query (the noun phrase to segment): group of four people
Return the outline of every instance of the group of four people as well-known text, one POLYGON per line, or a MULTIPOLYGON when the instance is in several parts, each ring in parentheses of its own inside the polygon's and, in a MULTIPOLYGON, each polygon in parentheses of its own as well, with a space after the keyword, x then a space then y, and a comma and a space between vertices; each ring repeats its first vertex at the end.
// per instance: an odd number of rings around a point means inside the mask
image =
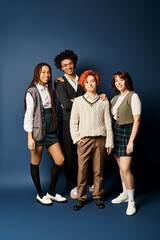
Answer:
POLYGON ((103 168, 105 157, 105 147, 109 155, 113 151, 114 156, 119 166, 121 180, 122 182, 123 192, 116 198, 112 200, 113 204, 128 202, 126 215, 132 215, 136 212, 136 208, 134 198, 134 179, 131 170, 131 164, 135 137, 136 137, 140 123, 141 105, 140 99, 136 93, 132 92, 133 88, 132 80, 127 72, 123 71, 119 71, 113 75, 112 83, 113 91, 121 93, 113 98, 110 105, 104 94, 98 95, 97 90, 100 80, 98 74, 91 70, 84 71, 79 78, 75 73, 75 68, 78 58, 76 54, 70 50, 65 50, 56 56, 54 60, 56 67, 64 72, 64 77, 55 79, 55 88, 57 97, 60 101, 63 112, 63 146, 64 156, 63 154, 57 136, 58 127, 52 85, 52 74, 51 67, 46 63, 41 63, 36 66, 34 73, 33 79, 25 94, 24 103, 25 111, 24 128, 28 133, 28 147, 31 152, 31 175, 37 190, 37 200, 43 204, 52 204, 52 201, 65 202, 66 198, 55 192, 56 185, 61 171, 62 166, 65 160, 66 167, 67 185, 70 190, 70 197, 77 200, 73 208, 76 211, 83 207, 87 197, 86 192, 89 162, 92 158, 93 178, 93 185, 89 188, 92 192, 95 203, 98 208, 105 208, 102 198, 103 191, 102 187, 103 173, 103 168), (55 162, 51 172, 51 183, 47 194, 44 194, 40 184, 39 167, 44 146, 46 147, 55 162), (78 176, 77 176, 75 164, 77 157, 78 153, 78 176))

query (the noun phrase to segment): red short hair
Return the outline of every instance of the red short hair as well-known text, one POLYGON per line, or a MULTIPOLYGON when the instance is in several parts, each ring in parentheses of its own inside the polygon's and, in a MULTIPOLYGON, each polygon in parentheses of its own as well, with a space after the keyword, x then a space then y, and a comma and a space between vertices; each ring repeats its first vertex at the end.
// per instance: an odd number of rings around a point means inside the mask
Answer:
POLYGON ((90 75, 94 76, 97 83, 97 87, 99 85, 100 79, 100 78, 98 74, 92 70, 87 70, 85 71, 81 74, 81 75, 79 79, 79 84, 83 87, 84 87, 86 80, 87 82, 87 77, 90 75))

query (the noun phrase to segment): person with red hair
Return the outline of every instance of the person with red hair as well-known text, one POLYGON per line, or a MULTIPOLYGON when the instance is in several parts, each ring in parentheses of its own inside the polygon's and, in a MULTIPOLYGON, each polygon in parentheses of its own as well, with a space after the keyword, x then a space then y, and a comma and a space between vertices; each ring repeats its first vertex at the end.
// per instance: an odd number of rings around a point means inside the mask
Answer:
POLYGON ((74 144, 77 144, 78 160, 78 174, 77 195, 78 199, 73 208, 76 211, 82 208, 87 197, 86 191, 87 183, 87 179, 88 167, 90 159, 92 159, 94 188, 93 194, 93 198, 98 208, 104 208, 105 205, 102 199, 102 190, 103 172, 103 168, 105 156, 105 146, 107 149, 107 153, 110 154, 113 148, 113 140, 112 125, 110 115, 109 103, 108 100, 104 101, 99 96, 96 91, 100 81, 100 78, 97 73, 91 70, 86 70, 88 71, 83 72, 79 79, 79 83, 84 89, 86 93, 83 95, 75 99, 72 108, 71 112, 70 125, 71 136, 74 144))
POLYGON ((82 73, 80 79, 79 80, 79 84, 83 87, 84 87, 86 80, 87 82, 87 77, 90 75, 94 76, 94 77, 96 81, 97 87, 99 86, 100 78, 97 73, 92 70, 86 70, 86 71, 82 73))

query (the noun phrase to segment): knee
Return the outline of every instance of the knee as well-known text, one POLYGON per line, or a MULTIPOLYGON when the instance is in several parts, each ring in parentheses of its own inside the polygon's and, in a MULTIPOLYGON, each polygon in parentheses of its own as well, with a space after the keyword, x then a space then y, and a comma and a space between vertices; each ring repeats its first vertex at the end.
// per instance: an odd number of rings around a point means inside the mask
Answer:
POLYGON ((121 166, 120 169, 122 174, 125 175, 129 173, 130 173, 130 168, 129 168, 125 166, 121 166))
POLYGON ((31 158, 31 164, 35 165, 39 165, 40 164, 40 160, 38 159, 31 158))
POLYGON ((31 164, 34 165, 35 165, 39 166, 39 162, 35 161, 32 161, 31 159, 31 164))
POLYGON ((62 166, 63 165, 65 160, 64 156, 63 156, 60 158, 59 159, 56 163, 58 165, 62 166))

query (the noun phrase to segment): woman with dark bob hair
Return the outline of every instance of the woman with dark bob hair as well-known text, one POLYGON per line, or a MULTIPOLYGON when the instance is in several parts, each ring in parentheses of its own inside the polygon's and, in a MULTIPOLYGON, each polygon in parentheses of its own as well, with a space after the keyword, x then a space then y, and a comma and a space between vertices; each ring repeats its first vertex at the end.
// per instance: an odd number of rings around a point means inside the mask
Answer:
POLYGON ((46 63, 40 63, 35 67, 33 79, 30 84, 25 94, 24 103, 25 114, 24 123, 24 129, 28 134, 28 147, 31 152, 31 162, 30 169, 32 178, 34 183, 37 190, 37 194, 36 199, 41 203, 47 205, 52 204, 52 200, 59 202, 63 202, 67 200, 59 194, 55 193, 56 184, 58 180, 62 166, 64 162, 64 158, 57 136, 57 120, 55 107, 52 86, 52 74, 51 67, 46 63), (49 190, 45 196, 41 187, 39 173, 39 166, 41 159, 44 146, 46 147, 48 151, 51 155, 55 163, 52 169, 51 176, 51 182, 49 190))
POLYGON ((140 123, 141 111, 141 102, 138 96, 133 90, 133 85, 132 80, 130 76, 127 72, 123 71, 118 71, 113 75, 112 84, 113 91, 120 93, 111 100, 111 111, 113 118, 114 143, 114 156, 118 164, 119 168, 122 185, 123 191, 118 197, 112 200, 112 204, 117 204, 125 202, 128 202, 128 205, 126 213, 128 215, 132 215, 136 213, 136 207, 134 199, 134 178, 131 172, 131 166, 132 158, 134 147, 134 141, 138 132, 139 127, 140 123))

